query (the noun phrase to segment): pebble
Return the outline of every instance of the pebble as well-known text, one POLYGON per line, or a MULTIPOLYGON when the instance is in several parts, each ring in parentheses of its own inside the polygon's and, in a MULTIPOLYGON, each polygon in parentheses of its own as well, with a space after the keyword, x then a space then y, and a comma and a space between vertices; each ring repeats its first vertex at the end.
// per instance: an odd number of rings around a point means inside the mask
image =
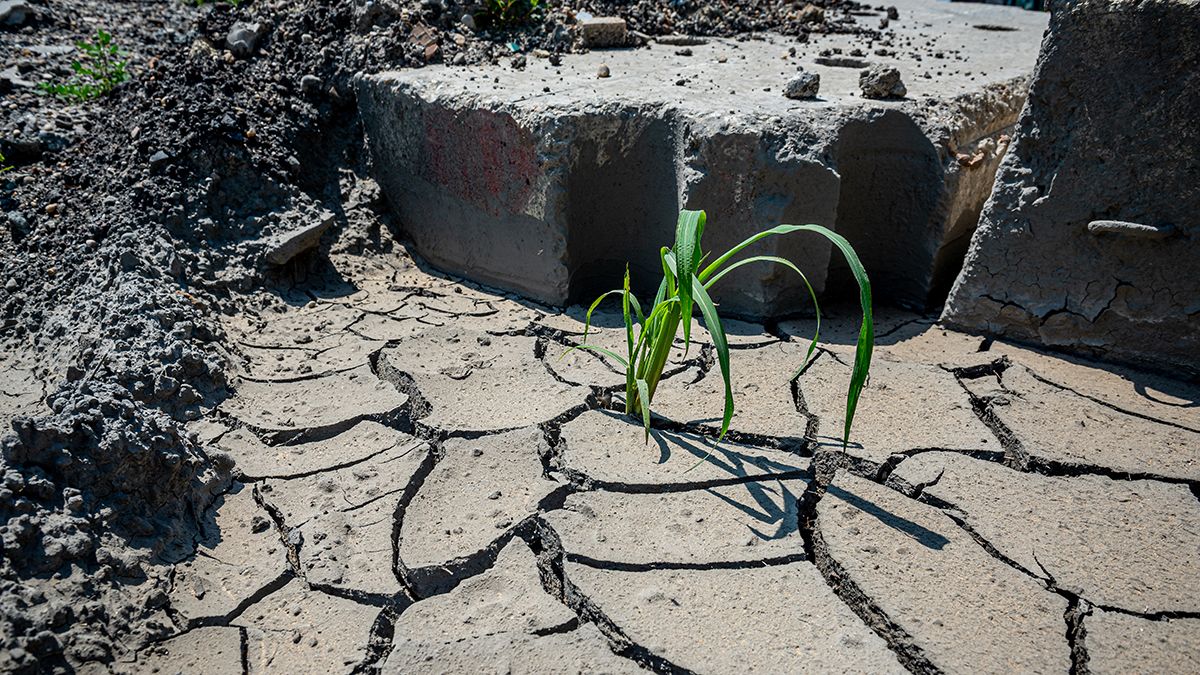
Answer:
POLYGON ((473 16, 469 14, 465 14, 460 18, 460 22, 464 27, 473 32, 477 31, 477 26, 475 20, 473 16))
POLYGON ((160 168, 168 162, 170 158, 165 151, 159 150, 152 155, 149 159, 150 168, 153 170, 160 168))
POLYGON ((902 98, 907 94, 907 90, 901 79, 901 74, 897 68, 880 64, 877 64, 860 72, 859 84, 864 98, 873 99, 902 98))
POLYGON ((817 73, 806 71, 801 71, 786 84, 784 91, 784 95, 790 99, 811 99, 816 97, 819 90, 820 78, 817 73))
POLYGON ((302 91, 311 94, 318 92, 321 88, 322 82, 320 78, 314 75, 309 74, 302 77, 300 83, 302 91))
POLYGON ((605 64, 601 64, 598 69, 597 76, 600 78, 606 78, 610 77, 610 68, 605 64))
POLYGON ((226 46, 233 56, 244 58, 253 54, 264 32, 262 23, 242 23, 238 22, 233 25, 226 37, 226 46))

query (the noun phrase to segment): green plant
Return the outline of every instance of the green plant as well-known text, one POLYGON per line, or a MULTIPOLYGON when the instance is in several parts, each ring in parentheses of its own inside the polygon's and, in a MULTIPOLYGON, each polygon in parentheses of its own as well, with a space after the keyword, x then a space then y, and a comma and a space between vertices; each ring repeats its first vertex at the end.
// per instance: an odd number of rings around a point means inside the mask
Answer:
POLYGON ((122 53, 113 41, 112 35, 98 28, 93 42, 79 41, 75 45, 83 54, 80 60, 72 62, 71 67, 75 74, 65 83, 42 83, 38 86, 44 91, 53 95, 77 101, 89 100, 108 93, 117 85, 128 80, 127 61, 119 58, 122 53))
POLYGON ((545 2, 541 0, 485 0, 483 9, 476 17, 485 27, 506 28, 521 26, 540 18, 545 8, 545 2))
POLYGON ((811 232, 827 237, 846 259, 859 287, 863 315, 847 397, 843 447, 847 444, 857 403, 869 371, 874 333, 871 304, 871 287, 865 269, 848 241, 843 237, 820 225, 779 225, 755 234, 703 267, 707 254, 702 253, 701 240, 706 221, 706 212, 684 210, 679 215, 673 248, 661 247, 660 254, 664 276, 649 312, 645 314, 631 290, 628 266, 622 288, 604 293, 587 310, 583 344, 572 348, 590 350, 604 354, 622 365, 626 370, 625 413, 641 417, 648 441, 650 426, 650 406, 677 333, 682 326, 685 356, 690 343, 693 307, 698 306, 712 340, 724 382, 724 409, 719 441, 727 433, 734 410, 731 383, 729 350, 722 323, 708 290, 726 274, 744 265, 759 262, 780 264, 796 272, 803 281, 816 308, 815 334, 797 374, 811 361, 820 334, 820 311, 815 292, 804 273, 790 261, 779 256, 763 255, 747 257, 731 263, 732 259, 748 247, 766 237, 801 232, 811 232), (603 347, 586 344, 592 314, 604 299, 613 295, 620 295, 626 336, 627 354, 623 357, 603 347), (638 330, 635 337, 635 318, 638 330))
POLYGON ((13 167, 6 164, 6 159, 3 153, 0 151, 0 173, 6 172, 12 169, 13 167))

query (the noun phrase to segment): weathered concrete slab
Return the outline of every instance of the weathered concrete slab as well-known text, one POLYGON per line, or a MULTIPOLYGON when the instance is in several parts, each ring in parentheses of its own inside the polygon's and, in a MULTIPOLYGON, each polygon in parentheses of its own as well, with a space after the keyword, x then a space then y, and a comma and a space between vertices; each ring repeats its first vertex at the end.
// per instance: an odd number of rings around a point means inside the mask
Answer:
MULTIPOLYGON (((861 394, 847 451, 856 456, 881 464, 892 454, 927 449, 1001 452, 1002 448, 998 440, 974 413, 968 396, 951 373, 933 365, 895 361, 880 357, 872 363, 868 385, 861 394)), ((825 352, 797 379, 804 409, 817 420, 816 441, 824 446, 841 448, 844 427, 846 395, 852 369, 850 361, 843 362, 825 352)))
POLYGON ((540 500, 557 485, 544 477, 539 455, 544 450, 544 439, 538 428, 526 428, 476 439, 449 439, 443 447, 444 456, 434 468, 403 513, 399 553, 404 565, 411 569, 445 564, 481 551, 525 517, 537 511, 540 500))
POLYGON ((1195 239, 1200 233, 1200 188, 1195 178, 1200 169, 1200 129, 1194 121, 1200 103, 1200 15, 1193 1, 1088 0, 1063 4, 1054 12, 1014 147, 996 179, 996 189, 982 217, 963 270, 947 303, 943 319, 956 326, 1171 368, 1200 372, 1200 257, 1195 255, 1195 239))
POLYGON ((268 446, 246 429, 233 429, 214 442, 215 446, 228 454, 235 460, 237 467, 248 479, 300 477, 356 464, 373 456, 414 442, 413 437, 372 421, 363 421, 348 430, 329 439, 283 446, 268 446))
POLYGON ((306 579, 313 584, 390 596, 401 589, 391 567, 393 528, 398 501, 430 450, 425 443, 418 441, 392 445, 387 451, 350 466, 292 479, 267 479, 259 488, 264 500, 280 512, 287 527, 298 531, 299 563, 306 579))
POLYGON ((143 672, 168 673, 210 673, 214 675, 244 675, 242 648, 244 638, 240 629, 235 627, 212 626, 195 629, 155 645, 139 655, 136 667, 143 672))
MULTIPOLYGON (((755 231, 780 222, 815 222, 835 226, 855 243, 885 296, 923 306, 937 287, 948 287, 1006 142, 1000 137, 1016 119, 1046 17, 1009 8, 898 0, 899 15, 878 43, 862 36, 814 35, 808 43, 776 36, 762 41, 711 40, 682 55, 668 48, 608 51, 570 56, 559 65, 533 58, 522 71, 491 67, 437 67, 367 76, 358 83, 360 109, 382 189, 420 253, 438 266, 557 305, 614 286, 629 261, 635 286, 653 288, 661 273, 657 247, 670 244, 679 208, 705 209, 709 216, 707 246, 721 251, 755 231), (869 101, 859 96, 858 70, 875 61, 900 67, 909 97, 895 101, 869 101), (821 98, 800 102, 783 96, 784 87, 800 66, 821 76, 821 98), (832 51, 872 53, 830 66, 832 51), (998 24, 1013 30, 1000 33, 975 27, 998 24), (596 78, 600 65, 607 65, 612 77, 596 78)), ((807 300, 799 280, 766 266, 749 266, 730 275, 716 293, 728 313, 767 315, 799 309, 807 300)), ((831 248, 818 237, 795 236, 763 242, 758 252, 794 258, 819 288, 825 286, 831 248)))
POLYGON ((257 603, 234 621, 234 625, 245 627, 249 637, 247 654, 248 672, 252 674, 281 672, 294 673, 349 673, 366 657, 371 627, 378 613, 376 608, 364 606, 349 600, 306 589, 303 581, 297 579, 257 603))
POLYGON ((574 406, 582 404, 590 392, 586 387, 566 384, 554 379, 535 354, 536 338, 512 335, 492 335, 481 331, 449 325, 444 327, 432 327, 382 352, 379 361, 380 375, 402 387, 415 386, 429 406, 429 412, 419 411, 421 424, 443 430, 494 431, 517 428, 547 421, 574 406))
POLYGON ((1005 356, 1029 369, 1034 376, 1093 400, 1131 413, 1200 432, 1200 385, 1143 371, 1061 354, 1053 354, 996 340, 988 353, 1005 356))
POLYGON ((1071 663, 1064 618, 1066 600, 1042 587, 1037 581, 993 557, 945 515, 883 486, 841 473, 817 506, 817 552, 837 563, 845 577, 905 634, 898 640, 916 650, 934 666, 946 672, 1068 672, 1071 663))
POLYGON ((481 575, 468 579, 447 594, 430 598, 407 609, 396 622, 394 645, 382 669, 386 673, 443 673, 447 672, 504 673, 590 672, 619 673, 639 672, 637 665, 614 654, 605 639, 592 623, 570 630, 563 629, 577 619, 575 613, 543 591, 533 554, 522 541, 513 541, 500 552, 493 567, 481 575))
POLYGON ((766 478, 809 471, 809 461, 791 452, 724 441, 718 445, 713 438, 694 433, 653 430, 647 443, 641 422, 621 413, 599 410, 587 412, 563 426, 560 433, 561 468, 577 479, 627 489, 663 488, 692 485, 698 486, 754 478, 766 478))
POLYGON ((198 543, 196 555, 176 566, 170 595, 172 607, 189 620, 221 618, 228 616, 259 592, 277 581, 287 573, 287 553, 266 511, 255 503, 251 488, 239 484, 228 493, 217 499, 212 508, 213 520, 208 522, 198 543))
POLYGON ((1017 472, 1004 466, 950 453, 927 453, 903 461, 892 475, 914 485, 929 484, 922 493, 958 511, 967 523, 998 550, 1033 574, 1072 590, 1093 604, 1145 613, 1200 611, 1200 502, 1186 486, 1155 481, 1117 481, 1101 476, 1051 477, 1017 472))
POLYGON ((283 438, 302 437, 306 434, 329 436, 347 429, 364 420, 392 420, 402 415, 409 401, 409 396, 396 390, 393 385, 378 378, 365 365, 345 372, 292 382, 266 382, 244 381, 236 382, 236 395, 222 403, 218 409, 259 433, 283 438))
POLYGON ((1122 412, 1037 379, 1024 367, 1015 365, 1006 369, 999 378, 991 376, 963 381, 964 385, 977 395, 988 400, 988 408, 1015 436, 1029 456, 1038 460, 1065 466, 1089 466, 1137 475, 1149 475, 1191 480, 1200 479, 1200 458, 1195 451, 1200 445, 1200 432, 1164 424, 1122 412))
POLYGON ((1085 621, 1090 672, 1100 675, 1114 675, 1138 672, 1153 673, 1179 673, 1200 672, 1200 619, 1191 618, 1152 620, 1096 609, 1085 621))
POLYGON ((815 567, 805 562, 734 570, 690 570, 616 571, 567 562, 566 577, 637 644, 660 657, 693 672, 906 673, 884 643, 828 587, 815 567))
POLYGON ((261 348, 241 344, 237 350, 246 358, 242 368, 244 377, 257 381, 268 381, 285 382, 343 372, 368 363, 370 355, 384 347, 386 343, 378 340, 368 340, 348 331, 335 337, 331 337, 318 343, 311 348, 292 347, 284 348, 261 348))
POLYGON ((648 566, 661 563, 695 565, 803 558, 803 544, 799 529, 799 499, 808 483, 802 480, 756 482, 663 494, 629 494, 606 492, 579 493, 568 497, 563 508, 544 516, 562 538, 564 548, 573 559, 597 561, 596 566, 648 566))

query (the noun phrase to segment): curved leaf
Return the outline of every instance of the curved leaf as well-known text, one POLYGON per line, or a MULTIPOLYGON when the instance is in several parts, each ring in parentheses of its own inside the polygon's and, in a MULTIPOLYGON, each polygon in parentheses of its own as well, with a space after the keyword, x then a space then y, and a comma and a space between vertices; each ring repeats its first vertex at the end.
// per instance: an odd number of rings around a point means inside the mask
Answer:
POLYGON ((808 291, 814 307, 816 324, 813 337, 810 342, 803 364, 794 372, 793 377, 799 374, 809 363, 818 343, 821 319, 819 303, 814 290, 806 275, 795 265, 790 261, 782 257, 765 255, 760 255, 741 260, 721 270, 705 283, 705 289, 710 288, 724 275, 741 266, 755 262, 774 262, 785 266, 796 272, 800 276, 808 291))
POLYGON ((849 242, 843 236, 817 224, 797 225, 782 224, 753 235, 731 249, 710 264, 700 273, 699 278, 702 282, 714 275, 734 256, 752 244, 766 237, 804 231, 816 233, 826 237, 843 254, 859 287, 863 318, 856 347, 855 361, 847 394, 847 405, 843 439, 843 450, 848 444, 850 432, 858 401, 867 378, 873 349, 874 328, 873 323, 871 286, 865 269, 849 242))

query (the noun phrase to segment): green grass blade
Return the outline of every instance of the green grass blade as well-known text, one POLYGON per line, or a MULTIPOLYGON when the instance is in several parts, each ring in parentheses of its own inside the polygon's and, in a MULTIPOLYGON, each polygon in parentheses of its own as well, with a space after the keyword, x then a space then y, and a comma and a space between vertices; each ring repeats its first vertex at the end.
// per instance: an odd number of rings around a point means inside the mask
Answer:
POLYGON ((686 357, 690 344, 690 332, 693 303, 691 284, 686 281, 693 277, 701 255, 700 242, 706 219, 705 211, 682 210, 677 221, 674 250, 674 260, 675 278, 679 280, 678 293, 680 299, 685 347, 684 352, 686 357))
POLYGON ((625 367, 626 373, 626 401, 630 399, 633 393, 634 385, 634 369, 630 367, 635 358, 633 328, 633 323, 630 312, 630 301, 632 296, 630 292, 630 271, 627 263, 624 277, 622 301, 623 319, 625 325, 628 359, 625 367))
POLYGON ((590 330, 591 318, 592 314, 606 297, 613 295, 621 295, 626 292, 622 289, 614 289, 601 294, 591 305, 587 311, 585 317, 585 329, 582 340, 586 341, 590 330))
POLYGON ((650 428, 650 397, 648 385, 645 379, 636 379, 636 384, 639 394, 640 401, 639 402, 642 414, 644 429, 644 442, 648 443, 650 428))
POLYGON ((697 277, 693 275, 692 280, 693 293, 696 303, 700 309, 712 339, 717 356, 724 382, 725 394, 725 402, 720 435, 718 442, 722 439, 728 430, 734 410, 730 374, 730 362, 729 349, 721 322, 715 306, 708 294, 704 286, 697 277))
POLYGON ((814 333, 802 365, 794 372, 793 377, 799 374, 809 363, 818 343, 819 337, 821 317, 819 304, 814 289, 806 275, 795 265, 790 261, 782 257, 765 255, 760 255, 740 260, 719 271, 704 284, 706 289, 711 287, 725 275, 741 266, 756 262, 771 262, 783 265, 794 271, 799 275, 806 287, 814 307, 816 324, 814 333))

